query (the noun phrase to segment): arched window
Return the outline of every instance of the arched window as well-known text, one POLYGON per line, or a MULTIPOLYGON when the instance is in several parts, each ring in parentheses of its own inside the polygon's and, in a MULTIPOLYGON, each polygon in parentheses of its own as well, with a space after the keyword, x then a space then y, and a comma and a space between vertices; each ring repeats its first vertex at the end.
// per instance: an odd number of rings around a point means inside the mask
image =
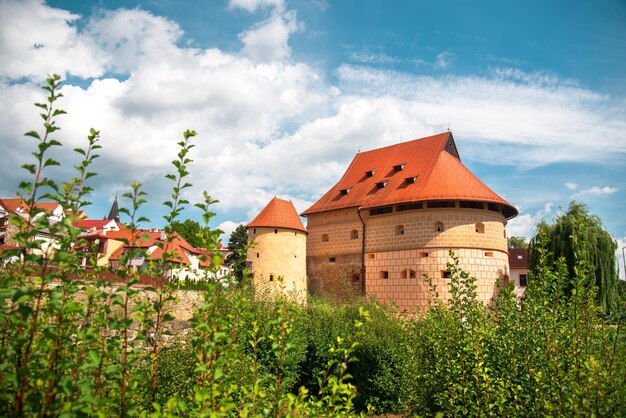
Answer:
POLYGON ((484 224, 480 222, 475 224, 475 232, 478 233, 483 234, 484 232, 484 224))
POLYGON ((322 242, 328 242, 329 240, 329 235, 327 234, 322 234, 322 238, 321 236, 322 242))
POLYGON ((350 238, 353 239, 358 239, 358 231, 355 229, 353 229, 350 234, 350 238))
POLYGON ((439 221, 435 223, 435 231, 438 232, 443 232, 444 230, 444 226, 443 222, 439 221))
POLYGON ((396 228, 396 235, 404 235, 405 230, 403 225, 397 225, 396 228))

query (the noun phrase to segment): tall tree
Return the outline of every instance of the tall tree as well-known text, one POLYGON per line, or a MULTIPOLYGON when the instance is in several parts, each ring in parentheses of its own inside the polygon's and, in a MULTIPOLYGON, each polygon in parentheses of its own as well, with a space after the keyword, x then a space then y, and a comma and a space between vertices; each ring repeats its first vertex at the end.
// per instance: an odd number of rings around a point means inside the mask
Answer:
POLYGON ((227 265, 229 265, 238 283, 242 283, 244 279, 245 274, 248 239, 248 233, 247 229, 244 225, 240 225, 230 234, 228 246, 229 253, 225 260, 227 265))
POLYGON ((528 245, 529 245, 525 237, 522 237, 512 236, 508 238, 508 246, 509 248, 520 249, 528 249, 528 245))
POLYGON ((185 239, 186 241, 194 247, 199 247, 202 245, 202 241, 198 235, 201 228, 199 222, 192 220, 188 219, 182 222, 178 221, 172 222, 172 229, 185 239))
POLYGON ((604 228, 599 217, 589 214, 587 207, 583 203, 572 201, 566 213, 556 218, 553 224, 544 222, 539 225, 538 233, 530 242, 529 266, 532 272, 538 263, 538 247, 544 244, 549 252, 548 261, 553 262, 561 257, 565 259, 569 273, 570 283, 565 290, 571 290, 572 280, 576 278, 576 273, 580 260, 594 278, 597 289, 597 303, 607 311, 613 311, 617 308, 618 296, 618 275, 616 254, 617 243, 604 228), (542 244, 542 238, 547 241, 542 244))

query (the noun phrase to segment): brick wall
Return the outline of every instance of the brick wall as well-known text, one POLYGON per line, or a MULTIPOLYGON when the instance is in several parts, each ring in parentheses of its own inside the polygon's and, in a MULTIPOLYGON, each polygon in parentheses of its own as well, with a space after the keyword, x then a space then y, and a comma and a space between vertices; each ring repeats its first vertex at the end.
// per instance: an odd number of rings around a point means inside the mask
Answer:
MULTIPOLYGON (((446 280, 441 277, 449 260, 448 251, 453 248, 461 260, 461 266, 478 279, 479 298, 487 303, 495 294, 496 284, 508 271, 506 220, 502 214, 487 210, 459 208, 455 208, 415 210, 370 216, 367 210, 360 212, 366 224, 366 292, 384 302, 394 301, 401 309, 409 310, 427 305, 428 287, 422 276, 427 273, 439 286, 440 297, 444 298, 448 296, 446 280), (388 278, 383 280, 381 272, 387 272, 388 278)), ((309 233, 307 240, 307 272, 311 293, 342 292, 349 288, 355 288, 353 281, 355 271, 361 271, 362 226, 356 208, 314 214, 309 216, 307 226, 309 233)))

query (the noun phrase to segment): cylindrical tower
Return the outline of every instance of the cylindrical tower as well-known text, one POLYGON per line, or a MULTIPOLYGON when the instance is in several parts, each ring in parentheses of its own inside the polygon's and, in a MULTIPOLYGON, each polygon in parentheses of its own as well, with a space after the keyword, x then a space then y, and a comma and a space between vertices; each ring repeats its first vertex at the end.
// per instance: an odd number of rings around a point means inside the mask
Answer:
POLYGON ((295 293, 298 298, 305 295, 307 290, 306 269, 306 239, 307 233, 291 201, 273 198, 263 210, 247 225, 248 231, 248 240, 251 245, 247 255, 247 263, 254 277, 254 286, 257 291, 272 294, 282 290, 286 294, 295 293))

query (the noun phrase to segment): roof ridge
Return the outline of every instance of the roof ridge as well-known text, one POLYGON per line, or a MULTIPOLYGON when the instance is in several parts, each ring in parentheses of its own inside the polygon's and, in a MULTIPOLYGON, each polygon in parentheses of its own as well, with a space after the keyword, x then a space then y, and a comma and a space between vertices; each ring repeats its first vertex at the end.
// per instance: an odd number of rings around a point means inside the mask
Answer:
POLYGON ((445 141, 441 141, 441 145, 439 150, 436 155, 436 158, 432 158, 430 165, 427 170, 424 174, 424 179, 418 186, 416 195, 422 192, 428 183, 434 169, 444 150, 447 143, 451 136, 451 134, 448 130, 448 136, 445 141))

